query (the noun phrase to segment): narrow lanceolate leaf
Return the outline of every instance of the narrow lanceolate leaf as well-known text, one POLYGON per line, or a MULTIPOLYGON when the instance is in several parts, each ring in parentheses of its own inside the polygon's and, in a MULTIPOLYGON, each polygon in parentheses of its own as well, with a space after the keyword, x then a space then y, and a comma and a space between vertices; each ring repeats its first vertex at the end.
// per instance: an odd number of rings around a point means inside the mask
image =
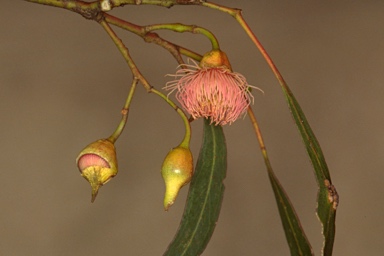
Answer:
POLYGON ((268 172, 271 184, 274 192, 283 226, 290 250, 291 255, 304 256, 308 256, 313 255, 313 252, 309 242, 300 224, 299 218, 298 218, 292 205, 286 193, 281 185, 270 167, 268 167, 268 172))
POLYGON ((177 233, 164 255, 171 256, 194 256, 201 255, 210 240, 219 216, 224 190, 223 181, 226 175, 226 147, 224 134, 221 126, 210 125, 208 120, 204 121, 203 141, 195 171, 190 185, 188 197, 185 210, 177 233))
POLYGON ((336 210, 338 203, 338 195, 334 186, 332 185, 330 175, 321 148, 307 120, 298 103, 280 73, 264 48, 249 27, 241 15, 237 13, 233 13, 233 15, 246 32, 264 57, 279 82, 287 100, 294 119, 302 137, 307 151, 314 168, 315 174, 319 189, 317 201, 318 203, 317 210, 317 214, 322 224, 323 228, 322 232, 324 237, 324 243, 322 253, 324 255, 332 255, 335 232, 335 222, 336 210))
POLYGON ((306 256, 313 255, 313 251, 304 231, 301 226, 299 219, 295 212, 294 208, 289 199, 289 198, 274 173, 270 162, 268 156, 267 151, 264 144, 259 126, 255 116, 251 108, 248 109, 249 116, 254 127, 260 146, 268 173, 269 177, 274 193, 280 216, 283 226, 285 234, 289 247, 291 255, 306 256))
POLYGON ((335 187, 332 185, 329 171, 326 162, 319 144, 299 104, 287 85, 283 81, 282 88, 287 100, 295 122, 300 132, 308 154, 314 168, 316 178, 319 188, 317 202, 317 215, 322 224, 324 240, 322 255, 332 255, 335 232, 335 223, 336 211, 339 199, 335 187))

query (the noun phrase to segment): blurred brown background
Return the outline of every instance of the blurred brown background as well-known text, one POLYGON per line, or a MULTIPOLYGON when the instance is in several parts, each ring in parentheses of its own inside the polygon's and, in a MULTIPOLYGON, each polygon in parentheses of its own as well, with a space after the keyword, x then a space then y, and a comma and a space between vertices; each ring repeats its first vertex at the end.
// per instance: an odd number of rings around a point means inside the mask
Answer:
MULTIPOLYGON (((135 95, 126 130, 118 142, 119 175, 101 189, 95 204, 90 203, 90 186, 80 175, 75 164, 75 157, 85 145, 112 132, 120 119, 120 114, 131 80, 131 73, 112 41, 98 24, 66 10, 20 1, 4 1, 0 10, 0 120, 0 159, 2 163, 0 197, 0 255, 64 255, 161 255, 175 234, 183 211, 187 187, 168 213, 162 210, 164 186, 159 173, 162 161, 169 149, 177 145, 183 137, 182 123, 174 111, 155 95, 147 94, 141 86, 135 95)), ((272 57, 301 104, 323 148, 335 184, 341 199, 338 211, 334 255, 380 255, 384 250, 384 203, 384 140, 383 131, 384 1, 273 1, 216 1, 221 4, 241 8, 245 17, 272 57)), ((277 81, 258 52, 233 18, 219 12, 201 7, 176 6, 170 9, 148 6, 116 8, 111 13, 141 25, 164 22, 179 22, 204 26, 215 33, 231 61, 234 70, 245 74, 250 84, 263 88, 265 95, 256 92, 254 109, 261 125, 274 169, 292 199, 315 253, 319 256, 322 242, 319 223, 315 215, 316 185, 311 167, 277 81)), ((273 194, 250 121, 246 118, 224 128, 228 146, 228 173, 225 181, 226 189, 221 215, 212 239, 203 255, 289 255, 273 194)), ((127 32, 117 29, 142 72, 155 88, 162 88, 168 79, 165 74, 174 73, 177 64, 166 51, 127 32)), ((159 35, 202 53, 209 50, 209 41, 200 35, 180 34, 163 31, 159 35)), ((193 123, 193 150, 196 160, 201 140, 201 120, 193 123)))

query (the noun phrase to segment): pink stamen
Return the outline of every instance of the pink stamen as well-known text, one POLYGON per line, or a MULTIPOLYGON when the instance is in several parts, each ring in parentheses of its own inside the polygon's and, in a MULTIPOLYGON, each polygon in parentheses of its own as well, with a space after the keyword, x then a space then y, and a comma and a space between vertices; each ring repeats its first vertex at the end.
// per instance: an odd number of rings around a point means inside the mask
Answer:
POLYGON ((258 88, 248 85, 244 76, 238 73, 232 72, 225 67, 201 68, 195 62, 195 65, 185 65, 185 67, 178 70, 174 76, 175 80, 167 83, 165 89, 171 93, 177 90, 176 97, 184 109, 190 113, 194 119, 201 117, 210 118, 212 123, 216 125, 221 125, 230 124, 236 120, 245 113, 248 107, 254 100, 253 96, 249 91, 249 87, 258 88))

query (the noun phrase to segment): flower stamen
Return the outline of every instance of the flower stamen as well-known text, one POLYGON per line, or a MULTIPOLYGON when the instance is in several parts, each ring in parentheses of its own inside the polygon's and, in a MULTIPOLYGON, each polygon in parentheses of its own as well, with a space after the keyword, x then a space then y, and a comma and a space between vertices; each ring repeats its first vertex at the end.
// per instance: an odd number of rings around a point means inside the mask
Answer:
POLYGON ((166 83, 164 89, 170 91, 168 95, 176 91, 176 98, 185 110, 190 113, 192 117, 196 119, 200 117, 210 118, 212 123, 216 125, 223 125, 232 123, 245 113, 249 105, 254 103, 254 98, 249 89, 252 88, 263 91, 257 87, 252 86, 248 84, 244 76, 238 73, 231 71, 227 66, 211 67, 202 67, 193 61, 194 65, 186 64, 180 66, 176 73, 172 75, 175 79, 166 83))

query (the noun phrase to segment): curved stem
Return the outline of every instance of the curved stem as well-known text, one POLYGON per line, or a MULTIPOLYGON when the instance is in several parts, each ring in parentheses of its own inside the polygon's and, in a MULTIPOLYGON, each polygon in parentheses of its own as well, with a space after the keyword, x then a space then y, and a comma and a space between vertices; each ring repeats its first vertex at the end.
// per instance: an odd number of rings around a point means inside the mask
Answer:
POLYGON ((164 39, 157 34, 152 32, 147 32, 144 26, 140 26, 118 18, 108 14, 104 13, 105 21, 111 24, 126 30, 135 34, 143 38, 145 42, 154 43, 161 46, 167 50, 172 54, 179 64, 182 64, 183 62, 181 55, 183 55, 198 61, 201 56, 193 51, 183 47, 170 42, 164 39))
MULTIPOLYGON (((184 55, 197 61, 201 58, 200 55, 188 49, 170 42, 160 37, 156 33, 152 33, 145 31, 145 27, 134 24, 118 18, 101 11, 103 8, 102 6, 104 2, 108 2, 108 6, 111 8, 128 4, 141 5, 139 4, 153 5, 157 5, 166 7, 170 7, 174 5, 196 5, 201 4, 199 0, 148 0, 143 0, 139 1, 135 0, 124 0, 126 1, 112 0, 96 1, 88 3, 86 2, 75 0, 24 0, 26 1, 70 10, 78 13, 88 19, 92 19, 100 23, 103 19, 109 23, 141 36, 146 42, 154 43, 159 45, 166 49, 172 54, 179 64, 183 64, 184 62, 180 55, 184 55)), ((210 36, 208 31, 207 36, 210 36)), ((206 32, 202 31, 200 32, 204 33, 206 32)))
POLYGON ((221 11, 230 15, 234 17, 247 34, 258 49, 264 58, 282 87, 286 89, 287 89, 287 86, 281 74, 261 43, 251 29, 242 16, 241 10, 227 7, 212 3, 204 2, 202 5, 213 9, 221 11))
POLYGON ((182 119, 184 123, 185 127, 185 135, 182 141, 179 146, 185 148, 189 148, 190 141, 191 137, 191 129, 189 121, 187 117, 183 111, 172 101, 166 96, 164 94, 153 88, 152 87, 151 92, 152 92, 164 99, 169 105, 175 109, 182 119))
POLYGON ((211 42, 212 46, 212 50, 219 50, 220 48, 217 39, 213 33, 208 30, 204 28, 193 25, 186 25, 179 23, 173 23, 171 24, 163 24, 149 25, 144 28, 147 32, 151 31, 164 29, 182 33, 186 32, 201 34, 207 37, 211 42))
POLYGON ((107 139, 113 143, 117 140, 123 131, 125 127, 128 117, 130 103, 131 103, 136 87, 138 80, 137 78, 134 78, 132 82, 131 88, 128 95, 124 106, 122 110, 121 109, 122 117, 122 118, 118 126, 114 132, 114 133, 107 139))
POLYGON ((183 120, 185 125, 186 133, 185 131, 185 136, 183 140, 179 146, 185 147, 189 147, 190 140, 191 134, 190 123, 189 125, 188 119, 183 111, 172 101, 163 94, 152 87, 142 74, 139 71, 137 67, 129 53, 128 49, 121 40, 115 33, 106 21, 102 20, 100 23, 112 39, 120 51, 126 61, 132 72, 135 78, 134 82, 135 84, 135 80, 140 81, 144 86, 148 92, 152 92, 156 94, 162 98, 170 105, 176 110, 183 120))

